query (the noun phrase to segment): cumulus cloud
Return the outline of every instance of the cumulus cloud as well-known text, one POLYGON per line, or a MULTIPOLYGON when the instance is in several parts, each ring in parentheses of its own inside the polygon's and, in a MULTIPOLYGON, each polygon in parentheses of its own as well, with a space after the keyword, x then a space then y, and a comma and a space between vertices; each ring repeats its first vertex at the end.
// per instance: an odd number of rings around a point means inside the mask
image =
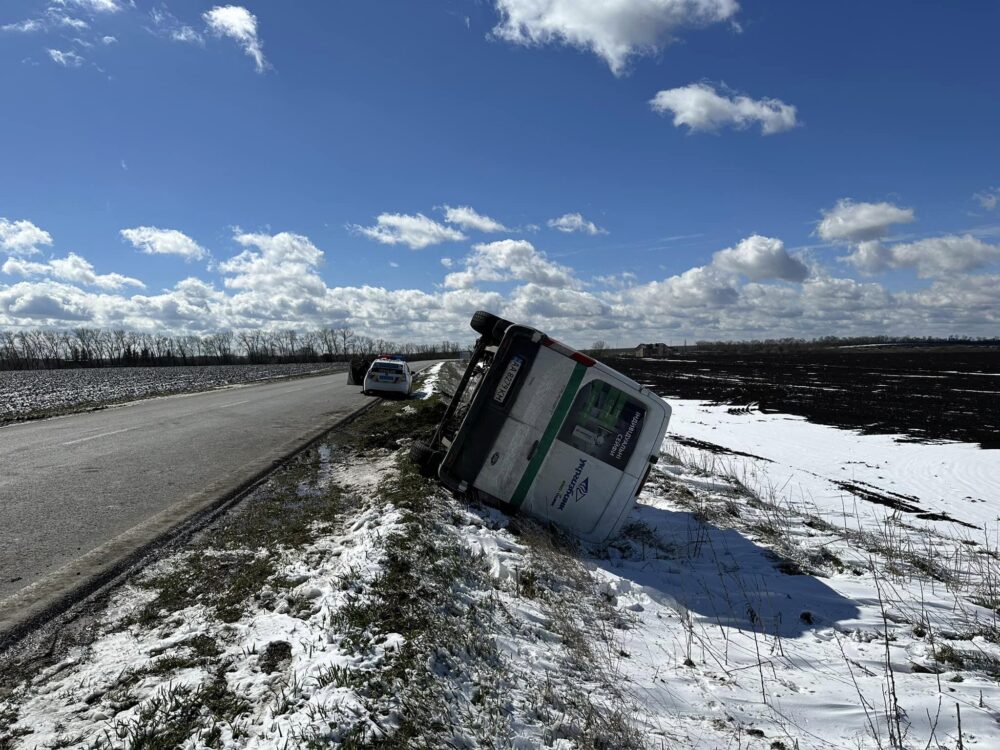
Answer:
POLYGON ((777 279, 798 282, 802 281, 810 274, 807 266, 800 260, 789 255, 781 239, 752 235, 733 247, 716 252, 713 257, 713 265, 722 270, 743 275, 753 282, 768 279, 777 279))
POLYGON ((646 307, 650 310, 665 311, 669 309, 674 316, 681 309, 713 308, 735 304, 740 297, 735 282, 729 275, 709 266, 696 267, 661 281, 655 281, 628 288, 625 298, 635 304, 646 307))
MULTIPOLYGON (((708 264, 650 280, 623 275, 603 279, 601 286, 582 284, 572 268, 556 263, 523 239, 478 244, 442 270, 442 284, 431 291, 375 286, 330 286, 321 275, 325 253, 307 237, 292 232, 270 233, 236 232, 234 254, 217 265, 220 285, 191 277, 154 294, 127 289, 133 285, 112 274, 97 274, 87 261, 69 256, 44 263, 13 257, 6 271, 26 278, 9 284, 0 272, 0 326, 87 325, 180 333, 253 328, 279 329, 347 326, 372 337, 428 342, 448 339, 471 342, 468 319, 476 309, 489 309, 505 317, 530 323, 572 344, 585 345, 597 338, 613 338, 624 345, 644 340, 802 336, 902 333, 993 335, 1000 325, 1000 273, 972 273, 998 258, 997 248, 963 236, 943 248, 929 248, 924 241, 889 247, 891 262, 942 272, 925 287, 911 291, 891 291, 880 283, 839 277, 816 261, 800 284, 801 270, 777 238, 751 236, 714 254, 708 264), (495 282, 509 285, 501 290, 490 288, 495 282)), ((46 244, 36 235, 17 244, 19 248, 46 244)), ((7 221, 6 237, 15 237, 7 221)))
POLYGON ((973 195, 974 198, 984 210, 993 211, 1000 203, 1000 188, 993 187, 973 195))
POLYGON ((685 27, 699 27, 732 19, 740 7, 735 0, 616 0, 612 2, 600 2, 593 0, 494 0, 501 19, 493 31, 495 37, 520 45, 565 44, 593 52, 605 61, 616 76, 624 73, 630 58, 635 55, 653 53, 673 40, 678 32, 685 27))
POLYGON ((72 50, 63 51, 49 48, 47 52, 51 60, 55 63, 64 67, 80 67, 85 59, 72 50))
POLYGON ((259 73, 264 72, 268 66, 262 50, 262 45, 258 36, 257 20, 255 16, 242 6, 229 5, 225 6, 217 6, 204 13, 203 17, 209 29, 217 36, 226 36, 234 39, 253 60, 259 73))
POLYGON ((134 227, 120 230, 121 236, 136 248, 147 254, 156 254, 177 255, 182 257, 186 260, 200 260, 208 257, 209 253, 194 240, 178 230, 168 229, 162 229, 150 226, 134 227))
POLYGON ((39 246, 43 245, 48 246, 53 242, 51 235, 27 220, 21 220, 11 221, 5 218, 0 218, 0 249, 12 255, 30 255, 39 252, 39 246))
POLYGON ((140 280, 115 273, 97 275, 92 264, 84 258, 74 253, 69 253, 67 257, 53 259, 45 263, 32 262, 19 258, 9 258, 0 269, 6 274, 26 277, 45 276, 67 281, 98 287, 102 289, 115 290, 128 286, 145 288, 145 284, 140 280))
POLYGON ((457 225, 466 230, 488 233, 507 231, 506 227, 500 222, 490 217, 480 214, 472 208, 467 206, 452 207, 445 204, 444 209, 446 223, 457 225))
POLYGON ((689 132, 706 131, 716 131, 726 127, 744 129, 759 123, 763 135, 775 134, 796 127, 798 123, 796 107, 775 99, 768 98, 756 100, 744 95, 729 95, 718 93, 714 87, 705 83, 694 83, 686 86, 659 91, 649 103, 656 113, 673 115, 673 124, 677 127, 686 126, 689 132))
POLYGON ((444 281, 445 288, 470 288, 479 282, 521 281, 543 286, 570 288, 577 288, 582 285, 569 267, 552 262, 529 242, 525 240, 506 239, 494 242, 474 245, 472 253, 465 259, 465 269, 447 274, 444 281))
POLYGON ((823 218, 817 225, 817 232, 822 239, 830 241, 841 241, 856 243, 880 239, 887 235, 891 226, 898 224, 905 224, 914 221, 915 216, 913 208, 903 208, 887 202, 873 203, 855 202, 850 199, 840 199, 833 208, 823 211, 823 218))
POLYGON ((0 286, 0 323, 6 318, 9 324, 32 325, 64 324, 82 321, 94 322, 100 300, 98 296, 90 294, 72 285, 54 282, 29 283, 23 282, 7 287, 0 286))
POLYGON ((375 226, 366 227, 358 225, 348 225, 350 230, 381 243, 391 245, 404 244, 413 249, 422 249, 432 245, 453 241, 461 241, 467 239, 466 235, 458 230, 435 221, 420 213, 415 215, 383 213, 377 217, 375 226))
POLYGON ((862 243, 845 259, 864 273, 875 273, 888 269, 915 269, 919 277, 927 278, 962 273, 980 269, 1000 260, 1000 245, 990 245, 969 234, 934 237, 887 247, 876 241, 862 243))
POLYGON ((607 231, 597 226, 594 222, 586 220, 580 213, 567 213, 557 218, 549 220, 546 224, 550 227, 565 233, 583 232, 590 235, 607 234, 607 231))
POLYGON ((299 296, 303 298, 324 294, 326 288, 316 271, 323 258, 323 253, 305 236, 286 232, 273 235, 258 233, 239 233, 234 238, 236 242, 246 248, 243 252, 219 264, 219 270, 228 275, 224 282, 226 287, 291 297, 299 296))

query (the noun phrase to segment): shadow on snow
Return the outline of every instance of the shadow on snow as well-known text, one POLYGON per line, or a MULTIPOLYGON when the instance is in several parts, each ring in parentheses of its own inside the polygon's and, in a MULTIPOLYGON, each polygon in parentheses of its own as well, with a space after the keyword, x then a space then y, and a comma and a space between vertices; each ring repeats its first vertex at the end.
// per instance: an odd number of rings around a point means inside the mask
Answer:
POLYGON ((609 549, 609 559, 592 560, 591 564, 629 581, 655 601, 682 611, 686 609, 714 624, 784 637, 795 637, 813 629, 833 626, 838 622, 858 619, 860 612, 855 603, 837 592, 813 575, 782 572, 798 568, 771 550, 756 544, 735 530, 722 529, 699 520, 690 512, 667 510, 637 502, 629 524, 620 538, 609 549))

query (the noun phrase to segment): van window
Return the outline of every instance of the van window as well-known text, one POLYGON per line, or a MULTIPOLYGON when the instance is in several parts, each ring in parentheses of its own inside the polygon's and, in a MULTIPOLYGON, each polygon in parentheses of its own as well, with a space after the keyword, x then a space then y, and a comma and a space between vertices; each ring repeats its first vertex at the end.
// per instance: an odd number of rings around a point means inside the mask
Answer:
POLYGON ((643 405, 606 381, 593 379, 578 392, 558 436, 559 440, 620 470, 624 470, 632 454, 643 427, 646 411, 643 405))

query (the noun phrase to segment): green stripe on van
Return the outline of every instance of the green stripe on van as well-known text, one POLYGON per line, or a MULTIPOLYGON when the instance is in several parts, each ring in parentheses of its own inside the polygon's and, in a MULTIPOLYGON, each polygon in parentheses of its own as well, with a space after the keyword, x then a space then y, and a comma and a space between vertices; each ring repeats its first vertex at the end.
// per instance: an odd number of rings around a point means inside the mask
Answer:
POLYGON ((523 503, 530 487, 534 481, 569 411, 587 368, 584 364, 577 363, 561 396, 554 412, 535 451, 529 464, 521 478, 510 501, 517 510, 523 503))

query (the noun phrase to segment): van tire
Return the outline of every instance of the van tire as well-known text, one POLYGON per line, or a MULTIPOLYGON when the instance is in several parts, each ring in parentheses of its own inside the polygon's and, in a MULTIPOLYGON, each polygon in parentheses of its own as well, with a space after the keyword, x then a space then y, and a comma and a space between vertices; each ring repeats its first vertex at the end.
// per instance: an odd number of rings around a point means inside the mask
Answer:
POLYGON ((414 442, 410 448, 410 459, 418 468, 421 475, 427 477, 431 478, 435 477, 442 458, 441 451, 433 449, 423 442, 414 442))
POLYGON ((471 328, 481 335, 490 344, 499 343, 503 336, 503 334, 512 323, 504 319, 485 311, 478 311, 474 313, 470 323, 471 328))

